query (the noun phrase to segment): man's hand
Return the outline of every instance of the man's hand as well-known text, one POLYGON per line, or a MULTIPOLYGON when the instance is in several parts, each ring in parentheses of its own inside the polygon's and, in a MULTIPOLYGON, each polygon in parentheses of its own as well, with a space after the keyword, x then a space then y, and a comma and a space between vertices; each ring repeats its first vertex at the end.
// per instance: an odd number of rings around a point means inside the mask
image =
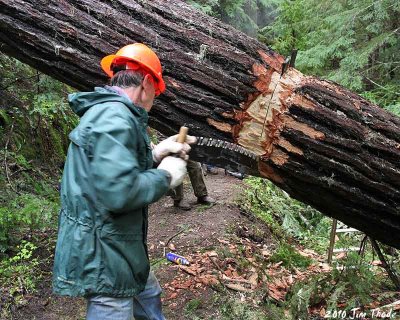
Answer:
POLYGON ((189 145, 196 142, 196 137, 187 135, 185 143, 178 143, 177 140, 178 135, 174 135, 164 140, 158 144, 154 146, 152 153, 154 162, 159 163, 166 157, 172 154, 177 154, 183 159, 187 160, 188 158, 187 154, 191 149, 189 145))
POLYGON ((187 173, 187 162, 183 159, 170 156, 166 156, 161 162, 157 169, 161 169, 165 170, 170 173, 171 179, 170 184, 170 188, 175 188, 181 184, 182 183, 186 173, 187 173))

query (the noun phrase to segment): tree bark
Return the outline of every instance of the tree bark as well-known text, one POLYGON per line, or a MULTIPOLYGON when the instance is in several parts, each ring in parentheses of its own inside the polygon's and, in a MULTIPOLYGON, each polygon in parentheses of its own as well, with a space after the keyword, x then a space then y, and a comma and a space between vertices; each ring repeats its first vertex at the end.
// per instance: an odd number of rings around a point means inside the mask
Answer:
POLYGON ((165 134, 176 133, 180 125, 187 124, 192 134, 232 141, 260 155, 262 160, 257 169, 258 175, 269 179, 288 192, 291 196, 311 205, 327 215, 341 220, 350 226, 360 229, 372 237, 400 249, 400 167, 400 119, 388 113, 357 95, 334 83, 307 76, 292 68, 280 76, 284 58, 257 41, 234 29, 195 10, 181 1, 163 0, 101 0, 13 0, 0 0, 0 50, 78 89, 87 90, 107 82, 99 66, 99 60, 104 56, 131 42, 145 42, 157 52, 163 64, 167 90, 157 101, 151 113, 151 125, 165 134))

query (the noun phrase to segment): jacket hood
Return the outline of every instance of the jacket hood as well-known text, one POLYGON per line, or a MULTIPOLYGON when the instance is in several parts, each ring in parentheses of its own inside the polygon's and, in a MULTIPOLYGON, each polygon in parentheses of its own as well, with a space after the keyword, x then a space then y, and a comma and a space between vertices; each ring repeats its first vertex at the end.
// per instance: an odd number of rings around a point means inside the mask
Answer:
POLYGON ((147 111, 144 109, 136 106, 126 97, 119 94, 110 87, 96 87, 94 91, 90 92, 83 92, 73 93, 68 95, 68 101, 72 110, 81 118, 85 113, 88 110, 93 106, 101 103, 118 102, 125 104, 134 114, 138 116, 147 118, 147 111))

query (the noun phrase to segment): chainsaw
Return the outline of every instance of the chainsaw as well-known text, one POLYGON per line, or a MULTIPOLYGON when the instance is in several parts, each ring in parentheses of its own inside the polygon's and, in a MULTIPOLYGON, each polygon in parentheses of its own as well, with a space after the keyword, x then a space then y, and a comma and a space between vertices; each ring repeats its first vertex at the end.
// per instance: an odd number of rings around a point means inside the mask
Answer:
POLYGON ((259 156, 243 147, 236 144, 213 138, 197 137, 197 142, 191 146, 192 148, 189 154, 190 159, 196 161, 207 164, 211 164, 215 166, 223 168, 230 171, 250 175, 258 175, 259 171, 258 166, 259 156))
MULTIPOLYGON (((203 137, 196 137, 197 139, 196 143, 191 145, 191 150, 189 154, 190 159, 201 163, 214 165, 215 166, 220 167, 232 172, 237 172, 249 175, 259 175, 258 163, 259 161, 259 156, 245 148, 236 144, 219 139, 203 137)), ((188 129, 187 127, 181 127, 177 141, 182 143, 185 140, 188 129)))

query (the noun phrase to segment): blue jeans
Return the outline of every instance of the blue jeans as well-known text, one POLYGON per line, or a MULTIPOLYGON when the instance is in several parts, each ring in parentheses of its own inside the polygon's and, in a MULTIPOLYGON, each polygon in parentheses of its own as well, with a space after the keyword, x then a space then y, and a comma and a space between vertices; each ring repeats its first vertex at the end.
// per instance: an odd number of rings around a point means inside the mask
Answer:
POLYGON ((87 298, 87 320, 166 320, 163 315, 160 295, 162 290, 153 272, 150 272, 144 291, 134 297, 126 298, 118 298, 100 295, 92 296, 87 298))

